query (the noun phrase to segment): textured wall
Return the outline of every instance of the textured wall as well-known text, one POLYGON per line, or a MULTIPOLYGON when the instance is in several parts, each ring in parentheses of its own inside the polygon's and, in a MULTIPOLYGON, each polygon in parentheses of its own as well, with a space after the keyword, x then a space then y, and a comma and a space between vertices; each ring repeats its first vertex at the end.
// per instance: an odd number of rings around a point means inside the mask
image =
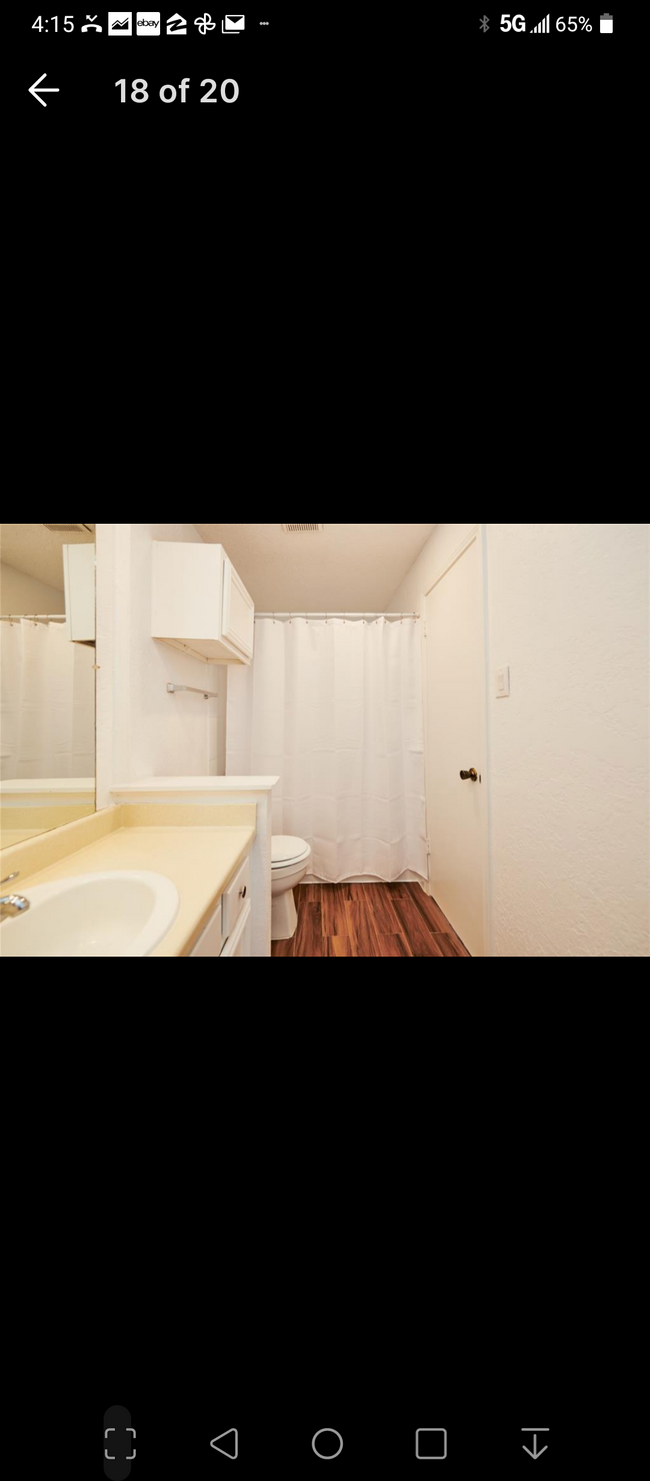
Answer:
MULTIPOLYGON (((493 948, 495 955, 550 956, 643 955, 649 952, 649 760, 648 719, 649 627, 649 526, 637 524, 538 524, 486 525, 488 597, 491 866, 493 948), (496 700, 495 670, 508 663, 511 668, 511 699, 496 700)), ((473 527, 438 524, 425 549, 389 605, 394 610, 413 607, 473 527)))

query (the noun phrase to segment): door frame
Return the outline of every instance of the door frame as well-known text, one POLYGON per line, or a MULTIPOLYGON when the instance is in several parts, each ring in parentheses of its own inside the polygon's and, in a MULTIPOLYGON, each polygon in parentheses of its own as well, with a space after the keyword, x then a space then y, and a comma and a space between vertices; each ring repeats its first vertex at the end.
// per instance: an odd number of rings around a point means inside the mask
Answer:
MULTIPOLYGON (((423 622, 423 671, 427 835, 429 851, 432 820, 429 816, 428 774, 429 762, 429 697, 427 609, 428 597, 475 541, 479 557, 478 564, 481 660, 480 667, 480 740, 483 757, 483 767, 481 787, 481 848, 483 871, 483 925, 485 958, 493 957, 492 919, 491 856, 491 807, 490 788, 491 766, 488 712, 488 619, 487 596, 487 547, 485 526, 478 523, 462 541, 421 596, 421 610, 423 622)), ((427 892, 431 894, 430 868, 430 851, 428 865, 427 892)))

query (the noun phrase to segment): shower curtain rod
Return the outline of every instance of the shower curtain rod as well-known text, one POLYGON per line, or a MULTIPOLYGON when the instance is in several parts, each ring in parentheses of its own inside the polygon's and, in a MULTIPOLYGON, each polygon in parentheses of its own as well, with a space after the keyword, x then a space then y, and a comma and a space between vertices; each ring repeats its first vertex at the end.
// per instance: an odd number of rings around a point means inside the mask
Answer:
POLYGON ((11 622, 20 620, 49 622, 50 621, 59 621, 66 622, 67 618, 65 614, 11 614, 6 616, 4 615, 0 616, 0 621, 7 621, 11 622))
POLYGON ((383 612, 366 612, 362 613, 340 612, 319 613, 295 611, 291 612, 256 612, 254 617, 262 619, 289 620, 297 618, 317 620, 339 619, 361 620, 370 619, 374 620, 382 617, 387 620, 400 620, 404 618, 419 619, 419 614, 414 612, 393 613, 383 612))

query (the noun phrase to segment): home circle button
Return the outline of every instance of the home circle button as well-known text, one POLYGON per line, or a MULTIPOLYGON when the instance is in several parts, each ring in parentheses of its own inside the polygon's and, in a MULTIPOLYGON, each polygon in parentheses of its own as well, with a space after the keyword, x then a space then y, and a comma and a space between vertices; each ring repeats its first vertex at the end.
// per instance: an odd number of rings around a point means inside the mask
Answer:
POLYGON ((337 1458, 343 1450, 343 1439, 340 1433, 333 1429, 326 1428, 318 1431, 314 1436, 312 1442, 312 1449, 318 1458, 327 1459, 337 1458))

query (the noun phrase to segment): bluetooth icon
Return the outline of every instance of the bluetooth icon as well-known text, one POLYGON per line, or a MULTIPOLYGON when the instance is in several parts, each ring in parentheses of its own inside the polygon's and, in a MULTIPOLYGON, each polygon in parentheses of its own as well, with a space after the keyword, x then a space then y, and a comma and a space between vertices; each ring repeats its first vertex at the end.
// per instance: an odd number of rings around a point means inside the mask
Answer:
POLYGON ((484 15, 480 24, 482 32, 485 34, 489 28, 489 18, 484 15))

